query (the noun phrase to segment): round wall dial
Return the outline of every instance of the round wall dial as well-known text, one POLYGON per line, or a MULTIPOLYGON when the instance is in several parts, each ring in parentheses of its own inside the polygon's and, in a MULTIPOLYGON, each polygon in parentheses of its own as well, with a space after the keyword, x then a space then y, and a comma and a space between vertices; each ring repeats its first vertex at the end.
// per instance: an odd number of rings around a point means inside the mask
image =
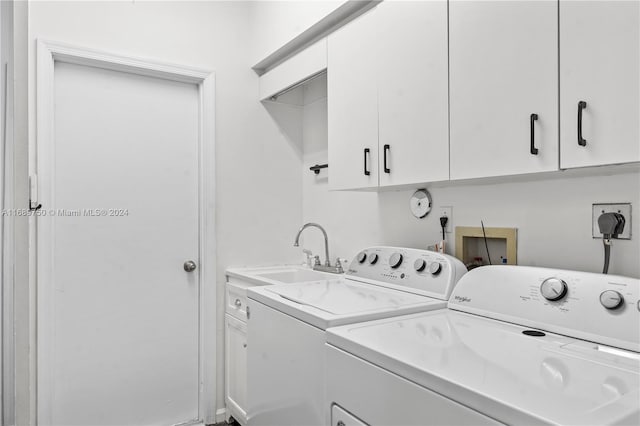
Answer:
POLYGON ((415 192, 412 196, 410 200, 410 208, 413 215, 417 218, 423 218, 428 215, 431 209, 431 199, 430 195, 426 189, 420 189, 415 192))

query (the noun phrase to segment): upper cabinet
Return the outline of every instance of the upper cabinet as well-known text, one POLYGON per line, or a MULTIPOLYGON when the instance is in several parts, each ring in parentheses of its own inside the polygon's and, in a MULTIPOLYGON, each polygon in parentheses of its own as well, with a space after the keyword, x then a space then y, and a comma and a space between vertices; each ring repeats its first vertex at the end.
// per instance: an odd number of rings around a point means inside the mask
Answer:
POLYGON ((365 189, 440 181, 550 172, 568 168, 635 162, 640 160, 640 1, 520 0, 487 1, 479 0, 441 0, 418 2, 388 0, 328 36, 328 97, 329 181, 331 189, 365 189))
POLYGON ((568 168, 640 161, 640 1, 568 1, 560 0, 560 66, 561 168, 568 168))
POLYGON ((370 188, 445 180, 449 178, 448 122, 447 115, 448 90, 447 57, 447 1, 410 2, 388 0, 329 36, 328 49, 328 94, 329 182, 332 189, 347 189, 370 188))
POLYGON ((519 174, 558 170, 558 7, 556 1, 466 1, 450 0, 449 5, 450 49, 450 131, 451 179, 460 179, 519 174))
POLYGON ((378 21, 377 64, 379 160, 379 186, 386 186, 449 180, 448 117, 447 9, 447 1, 434 1, 418 2, 386 0, 377 7, 378 21))
POLYGON ((378 186, 378 132, 377 127, 378 121, 376 79, 376 23, 375 19, 377 10, 373 9, 330 35, 328 39, 327 109, 328 117, 328 140, 329 182, 331 189, 358 189, 378 186))

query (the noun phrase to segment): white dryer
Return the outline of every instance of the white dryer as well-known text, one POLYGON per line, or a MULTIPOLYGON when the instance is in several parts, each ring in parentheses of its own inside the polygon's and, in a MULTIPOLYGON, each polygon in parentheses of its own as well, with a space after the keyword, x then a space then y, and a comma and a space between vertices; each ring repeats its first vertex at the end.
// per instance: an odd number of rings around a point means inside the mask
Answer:
POLYGON ((247 415, 249 425, 305 426, 326 424, 331 418, 324 404, 325 392, 325 331, 328 327, 444 308, 455 284, 466 271, 464 265, 453 257, 423 250, 391 247, 372 247, 360 252, 351 263, 346 274, 328 280, 250 288, 248 292, 248 368, 247 415))
POLYGON ((332 409, 332 425, 468 425, 485 424, 640 425, 640 280, 616 276, 540 268, 509 266, 488 266, 475 269, 464 276, 453 291, 448 309, 333 328, 327 331, 327 409, 332 409))

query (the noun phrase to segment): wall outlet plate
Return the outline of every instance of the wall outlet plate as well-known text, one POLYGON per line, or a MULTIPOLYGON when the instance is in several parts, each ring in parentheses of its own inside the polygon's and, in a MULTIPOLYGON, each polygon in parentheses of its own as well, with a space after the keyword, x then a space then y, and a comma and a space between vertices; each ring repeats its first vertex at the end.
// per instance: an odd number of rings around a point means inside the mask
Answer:
POLYGON ((453 228, 452 225, 453 220, 452 213, 452 207, 450 206, 444 206, 437 209, 436 210, 438 214, 438 222, 440 217, 444 216, 448 217, 447 226, 446 224, 445 232, 447 233, 451 233, 453 228))
POLYGON ((631 240, 631 203, 599 203, 595 204, 592 204, 592 237, 595 238, 602 239, 602 235, 600 232, 598 224, 598 217, 603 213, 613 212, 622 214, 625 218, 625 224, 623 233, 619 235, 617 239, 627 240, 631 240))

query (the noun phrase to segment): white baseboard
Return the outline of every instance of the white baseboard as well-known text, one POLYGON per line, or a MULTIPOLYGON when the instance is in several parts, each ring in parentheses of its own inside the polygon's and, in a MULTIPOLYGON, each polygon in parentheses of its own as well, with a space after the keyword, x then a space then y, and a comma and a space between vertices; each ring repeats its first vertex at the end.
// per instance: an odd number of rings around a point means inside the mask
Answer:
POLYGON ((226 408, 221 408, 216 411, 215 418, 216 423, 221 423, 225 421, 226 421, 226 408))

